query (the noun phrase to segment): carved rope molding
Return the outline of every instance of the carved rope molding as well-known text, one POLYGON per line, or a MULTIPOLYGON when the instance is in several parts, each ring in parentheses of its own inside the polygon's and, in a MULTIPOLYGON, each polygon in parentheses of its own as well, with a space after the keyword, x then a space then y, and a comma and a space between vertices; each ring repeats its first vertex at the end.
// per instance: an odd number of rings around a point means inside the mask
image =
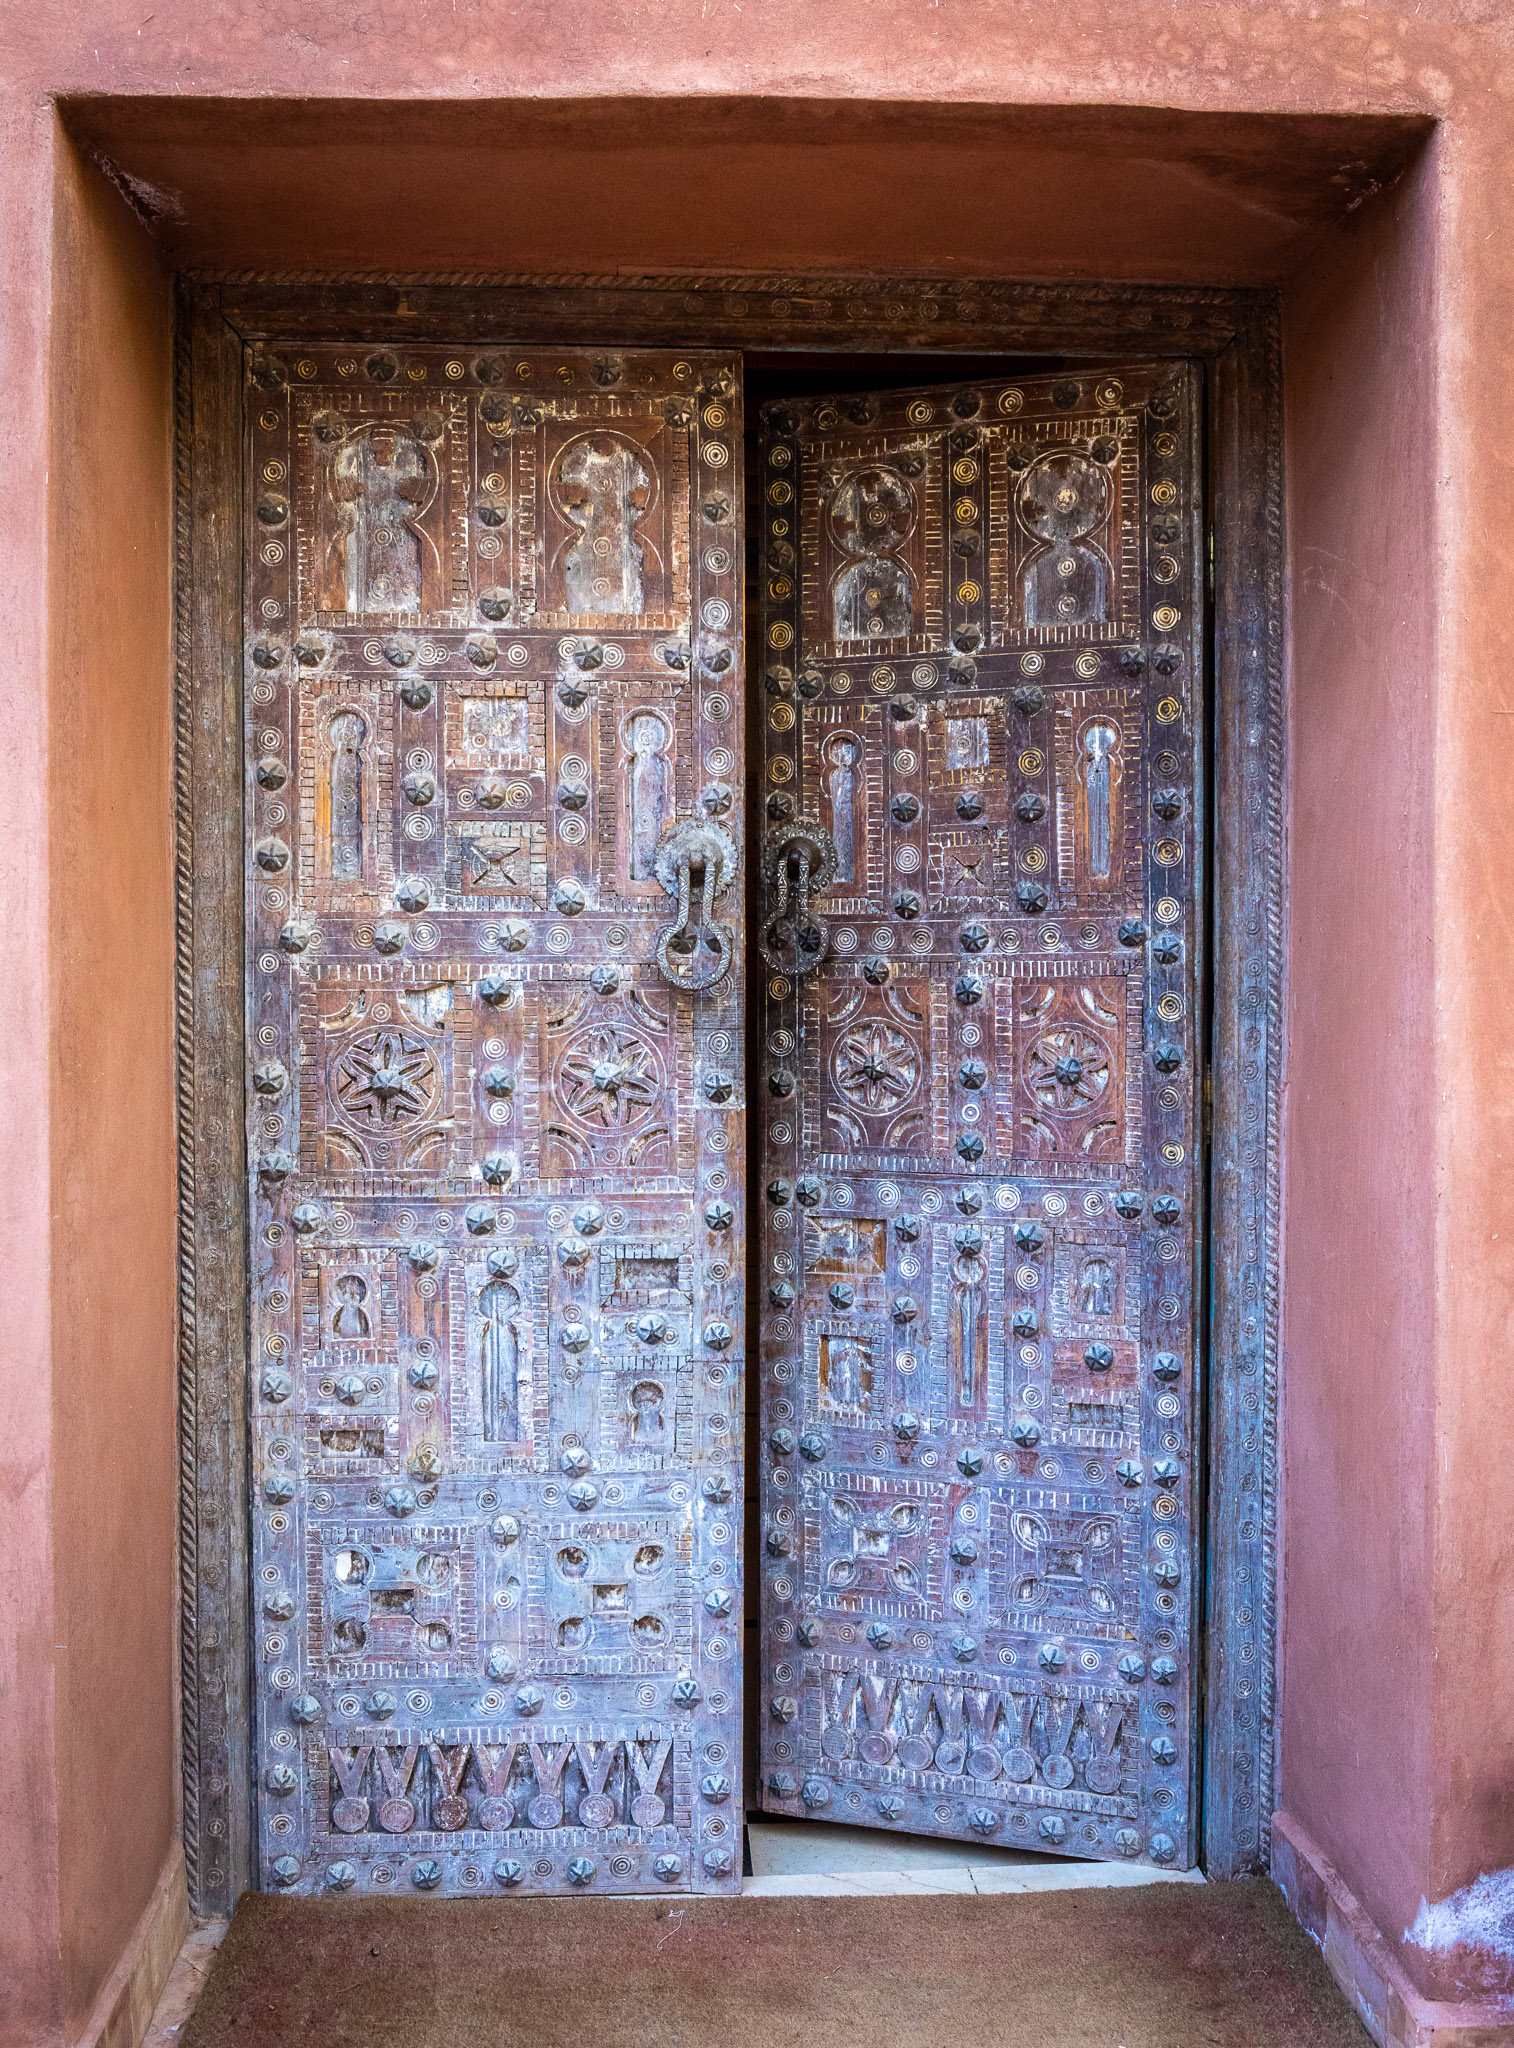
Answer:
POLYGON ((1207 365, 1215 557, 1215 902, 1209 1429, 1208 1679, 1203 1731, 1205 1867, 1216 1876, 1266 1868, 1273 1781, 1280 1090, 1285 915, 1282 860, 1284 791, 1282 441, 1279 326, 1272 294, 1215 288, 723 273, 631 276, 233 272, 181 281, 175 379, 176 1044, 178 1057, 181 1544, 185 1850, 193 1911, 225 1914, 251 1878, 244 1300, 245 1180, 241 1164, 241 871, 237 536, 211 517, 217 486, 237 462, 242 342, 325 331, 399 337, 448 320, 460 334, 706 347, 724 341, 877 350, 910 347, 1077 354, 1187 354, 1207 365))

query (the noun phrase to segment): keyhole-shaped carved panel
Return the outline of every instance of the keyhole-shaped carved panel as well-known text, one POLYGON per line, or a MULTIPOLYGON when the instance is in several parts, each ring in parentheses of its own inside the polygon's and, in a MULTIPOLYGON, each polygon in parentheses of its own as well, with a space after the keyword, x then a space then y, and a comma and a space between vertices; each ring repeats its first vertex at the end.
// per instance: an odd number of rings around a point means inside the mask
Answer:
POLYGON ((394 874, 392 835, 381 826, 392 810, 393 768, 393 704, 375 682, 342 683, 331 695, 311 693, 301 703, 299 749, 299 865, 302 887, 313 909, 371 909, 387 898, 394 874))
POLYGON ((443 492, 442 454, 434 439, 428 447, 414 420, 393 416, 342 416, 327 412, 316 416, 312 440, 316 458, 310 473, 315 548, 309 561, 316 585, 311 594, 319 611, 332 621, 385 621, 437 612, 445 602, 442 562, 433 530, 443 492))
POLYGON ((698 785, 693 783, 692 732, 688 703, 666 685, 616 678, 598 686, 593 710, 592 777, 598 876, 602 892, 631 906, 662 905, 668 900, 654 869, 658 840, 677 817, 687 815, 698 800, 698 785))
POLYGON ((655 474, 644 452, 613 432, 600 430, 569 443, 552 467, 550 486, 554 502, 576 533, 561 546, 555 566, 562 577, 569 612, 585 616, 638 616, 644 611, 644 572, 648 544, 638 531, 652 504, 656 488, 655 474))
POLYGON ((1022 598, 1026 623, 1032 626, 1103 624, 1109 614, 1110 564, 1096 537, 1108 521, 1111 493, 1107 473, 1087 457, 1069 450, 1042 455, 1028 470, 1016 496, 1017 515, 1025 531, 1040 544, 1021 566, 1022 598))
POLYGON ((919 522, 915 490, 906 478, 885 464, 868 464, 853 471, 838 484, 830 499, 827 523, 831 538, 843 562, 832 581, 833 636, 837 642, 897 639, 911 632, 915 607, 915 578, 905 550, 919 522))
POLYGON ((822 437, 806 451, 797 562, 776 580, 780 590, 793 588, 793 571, 798 571, 807 644, 811 652, 892 654, 938 646, 945 628, 942 535, 941 451, 872 434, 846 437, 831 409, 820 408, 814 421, 822 437))
POLYGON ((1054 731, 1055 809, 1057 828, 1056 884, 1060 899, 1086 904, 1126 898, 1136 880, 1141 852, 1138 804, 1140 737, 1139 695, 1134 690, 1069 691, 1058 707, 1054 731))
POLYGON ((570 421, 552 422, 545 450, 546 561, 542 611, 560 622, 630 622, 665 630, 684 622, 673 619, 679 555, 683 546, 670 528, 670 503, 683 497, 688 455, 682 436, 646 420, 604 421, 587 428, 570 421))

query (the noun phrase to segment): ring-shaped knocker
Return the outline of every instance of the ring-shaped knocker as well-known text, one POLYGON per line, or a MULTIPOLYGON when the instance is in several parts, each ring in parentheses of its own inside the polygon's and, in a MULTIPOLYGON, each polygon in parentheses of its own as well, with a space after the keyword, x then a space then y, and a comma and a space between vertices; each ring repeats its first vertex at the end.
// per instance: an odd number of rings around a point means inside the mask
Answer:
POLYGON ((834 879, 838 859, 831 835, 811 819, 799 818, 780 823, 769 830, 763 842, 762 877, 771 894, 772 906, 759 932, 759 948, 770 969, 795 977, 814 971, 824 959, 830 942, 827 922, 809 906, 811 893, 822 893, 834 879))
POLYGON ((739 858, 731 834, 711 820, 690 818, 676 822, 661 837, 654 856, 654 873, 665 890, 678 903, 676 920, 660 932, 655 951, 656 964, 672 986, 692 993, 710 987, 731 964, 734 957, 734 933, 714 917, 714 904, 734 880, 739 858))

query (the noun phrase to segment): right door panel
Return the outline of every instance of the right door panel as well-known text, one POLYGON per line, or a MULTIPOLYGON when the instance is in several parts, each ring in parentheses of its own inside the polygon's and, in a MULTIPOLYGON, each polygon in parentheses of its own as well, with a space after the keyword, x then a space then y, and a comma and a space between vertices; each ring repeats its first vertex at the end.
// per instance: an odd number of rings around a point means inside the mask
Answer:
POLYGON ((763 457, 764 952, 762 1331, 763 1481, 762 1800, 769 1811, 1093 1857, 1193 1863, 1199 1263, 1203 1176, 1203 597, 1199 377, 1191 365, 1150 363, 1048 378, 775 405, 765 411, 763 457))

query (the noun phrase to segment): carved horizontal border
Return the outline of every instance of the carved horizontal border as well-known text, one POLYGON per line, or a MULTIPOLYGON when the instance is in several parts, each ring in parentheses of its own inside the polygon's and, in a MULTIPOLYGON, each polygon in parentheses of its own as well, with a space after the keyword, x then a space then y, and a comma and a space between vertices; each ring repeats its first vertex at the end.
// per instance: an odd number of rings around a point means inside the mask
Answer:
POLYGON ((730 343, 798 349, 1190 357, 1206 365, 1214 559, 1214 887, 1206 1641, 1202 1862, 1214 1877, 1266 1869, 1273 1794, 1280 1095, 1284 942, 1283 498, 1279 329, 1274 294, 1209 287, 736 272, 629 275, 305 273, 195 272, 181 280, 175 380, 176 858, 183 1746, 185 1849, 193 1911, 223 1915, 252 1880, 246 1448, 245 1175, 242 1154, 242 878, 239 627, 238 432, 241 344, 352 336, 401 339, 440 329, 456 341, 707 347, 730 343))

